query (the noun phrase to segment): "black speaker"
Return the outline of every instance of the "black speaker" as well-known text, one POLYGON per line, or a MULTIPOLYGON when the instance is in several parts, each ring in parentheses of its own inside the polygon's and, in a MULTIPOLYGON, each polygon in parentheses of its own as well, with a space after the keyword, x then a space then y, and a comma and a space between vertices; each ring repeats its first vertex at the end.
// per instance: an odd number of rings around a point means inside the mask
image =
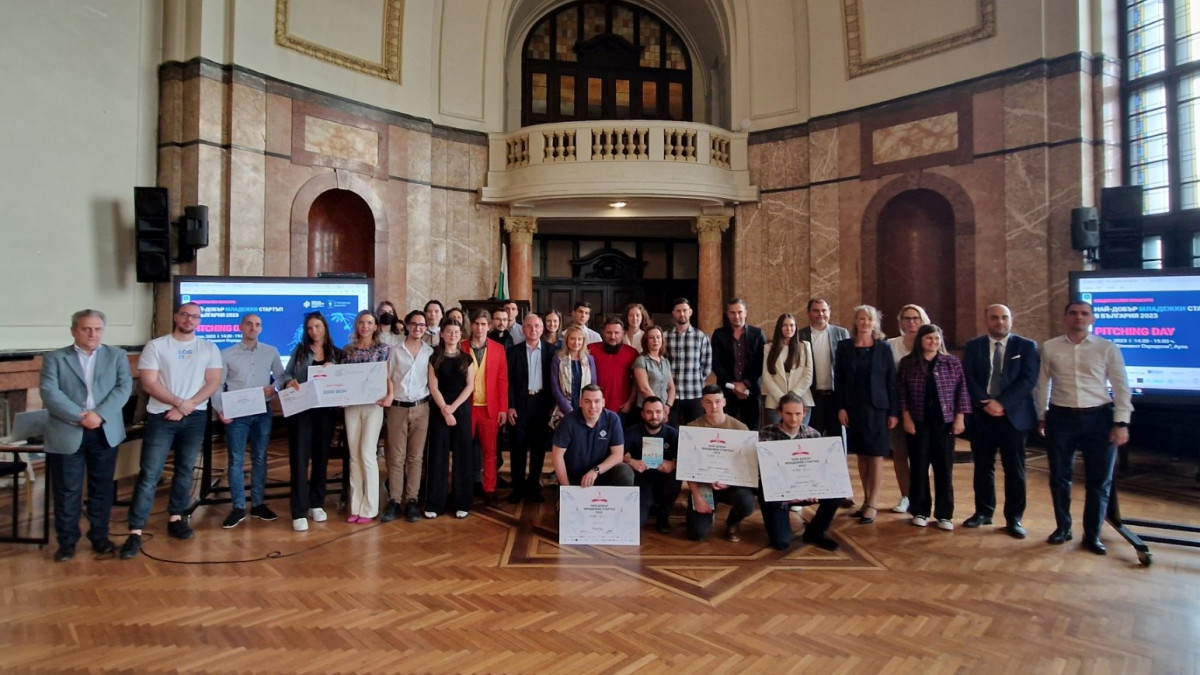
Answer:
POLYGON ((170 252, 171 226, 169 214, 168 192, 166 188, 152 187, 135 187, 134 202, 135 212, 136 262, 136 280, 140 283, 166 282, 170 280, 171 272, 171 259, 170 252))
POLYGON ((1143 189, 1140 185, 1103 188, 1101 192, 1101 215, 1104 221, 1123 221, 1135 219, 1140 221, 1143 214, 1143 189))
POLYGON ((1136 269, 1142 266, 1143 213, 1143 189, 1140 185, 1104 188, 1101 192, 1100 261, 1101 269, 1136 269))
POLYGON ((1098 248, 1100 244, 1100 225, 1097 210, 1092 207, 1078 207, 1071 210, 1071 245, 1074 250, 1081 251, 1098 248))
POLYGON ((184 210, 184 216, 178 223, 177 251, 176 262, 192 262, 196 257, 195 253, 197 249, 207 247, 209 242, 208 206, 202 205, 186 206, 184 210))

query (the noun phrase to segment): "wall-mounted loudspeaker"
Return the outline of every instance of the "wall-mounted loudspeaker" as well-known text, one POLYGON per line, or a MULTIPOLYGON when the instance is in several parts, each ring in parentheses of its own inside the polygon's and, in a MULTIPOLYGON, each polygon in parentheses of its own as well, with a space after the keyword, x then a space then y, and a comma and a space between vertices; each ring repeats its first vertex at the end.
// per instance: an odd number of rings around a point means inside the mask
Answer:
POLYGON ((1143 187, 1135 185, 1105 188, 1101 192, 1100 263, 1102 269, 1129 269, 1140 268, 1142 264, 1143 215, 1143 187))
POLYGON ((1081 251, 1098 248, 1100 244, 1100 223, 1097 210, 1092 207, 1080 207, 1072 209, 1071 232, 1071 245, 1074 250, 1081 251))
POLYGON ((171 225, 169 217, 168 192, 166 188, 152 187, 135 187, 134 204, 135 210, 136 264, 136 280, 140 283, 165 282, 170 280, 171 268, 171 225))
POLYGON ((177 262, 189 262, 195 259, 196 249, 207 247, 209 242, 208 206, 202 205, 186 206, 184 210, 184 216, 179 222, 178 249, 176 258, 177 262))

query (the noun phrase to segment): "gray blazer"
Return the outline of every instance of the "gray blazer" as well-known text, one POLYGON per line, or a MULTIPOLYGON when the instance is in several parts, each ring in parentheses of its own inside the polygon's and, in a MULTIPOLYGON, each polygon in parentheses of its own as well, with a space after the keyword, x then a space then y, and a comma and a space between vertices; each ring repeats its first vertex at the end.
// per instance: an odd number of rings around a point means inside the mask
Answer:
MULTIPOLYGON (((40 392, 43 403, 50 413, 45 433, 45 446, 48 452, 72 455, 82 444, 83 428, 80 424, 80 416, 85 410, 87 391, 83 378, 83 371, 73 344, 44 355, 40 378, 40 392)), ((122 410, 131 395, 133 386, 127 353, 122 349, 102 344, 97 350, 93 378, 94 410, 104 421, 102 428, 109 445, 115 447, 125 439, 125 428, 122 410)))
MULTIPOLYGON (((830 348, 831 384, 834 379, 833 374, 836 370, 836 351, 838 342, 850 338, 850 334, 847 328, 829 324, 827 328, 830 348)), ((799 329, 797 335, 798 339, 811 344, 812 340, 812 329, 810 325, 799 329)), ((815 372, 814 374, 814 387, 815 385, 815 372)))

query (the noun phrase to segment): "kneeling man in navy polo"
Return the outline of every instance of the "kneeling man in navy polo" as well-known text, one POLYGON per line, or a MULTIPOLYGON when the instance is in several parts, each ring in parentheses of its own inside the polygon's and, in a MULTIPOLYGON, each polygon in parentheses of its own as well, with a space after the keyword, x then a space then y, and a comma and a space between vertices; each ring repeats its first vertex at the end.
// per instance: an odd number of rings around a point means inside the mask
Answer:
POLYGON ((552 441, 552 458, 558 484, 588 487, 595 485, 620 486, 634 486, 634 471, 624 461, 624 436, 620 418, 617 414, 604 408, 604 395, 596 384, 583 386, 578 407, 561 419, 554 433, 552 441))

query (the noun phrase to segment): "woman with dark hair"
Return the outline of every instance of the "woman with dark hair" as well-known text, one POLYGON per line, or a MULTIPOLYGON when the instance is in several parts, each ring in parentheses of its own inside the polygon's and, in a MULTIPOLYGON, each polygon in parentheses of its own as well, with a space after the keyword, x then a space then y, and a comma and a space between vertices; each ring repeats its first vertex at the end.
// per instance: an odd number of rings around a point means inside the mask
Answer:
MULTIPOLYGON (((331 408, 314 408, 287 417, 288 433, 290 480, 290 501, 293 529, 297 531, 307 531, 309 516, 316 522, 326 522, 327 515, 323 508, 326 492, 327 466, 338 410, 331 408)), ((333 344, 325 317, 319 311, 305 315, 303 336, 292 353, 282 382, 296 391, 308 380, 309 367, 341 363, 342 352, 333 344)))
POLYGON ((578 406, 582 388, 588 384, 596 382, 597 378, 595 359, 589 352, 586 345, 586 334, 581 326, 573 325, 564 332, 563 346, 552 361, 550 378, 552 391, 556 402, 556 408, 552 415, 552 426, 556 424, 558 419, 568 414, 578 406))
MULTIPOLYGON (((393 382, 387 376, 385 396, 375 402, 344 407, 346 437, 350 468, 348 502, 350 514, 348 522, 358 524, 370 523, 379 513, 378 445, 385 409, 390 407, 393 397, 393 382)), ((343 350, 343 363, 387 363, 390 357, 391 347, 379 340, 375 315, 369 310, 361 310, 356 317, 354 337, 343 350)))
POLYGON ((642 352, 633 362, 633 377, 638 392, 636 401, 639 411, 646 398, 656 397, 662 401, 666 409, 664 414, 668 413, 675 400, 676 392, 671 363, 666 353, 665 338, 661 327, 651 325, 643 330, 642 341, 643 345, 642 352))
POLYGON ((624 338, 624 342, 640 352, 642 351, 643 332, 655 324, 644 306, 639 303, 631 303, 625 307, 625 321, 627 328, 624 338))
POLYGON ((468 325, 466 319, 466 315, 463 309, 459 307, 453 307, 445 311, 445 318, 454 321, 464 328, 468 325))
MULTIPOLYGON (((901 308, 897 317, 900 335, 887 339, 893 350, 893 357, 899 369, 902 359, 919 347, 916 343, 916 336, 920 327, 931 323, 928 314, 920 305, 906 304, 901 308)), ((902 428, 898 426, 889 432, 889 444, 891 448, 894 470, 902 498, 891 510, 897 513, 907 513, 910 505, 910 470, 906 436, 902 428)))
POLYGON ((551 344, 557 349, 561 349, 563 340, 562 329, 562 316, 560 312, 552 309, 544 315, 544 330, 542 339, 551 344))
POLYGON ((425 305, 423 310, 428 326, 423 339, 426 343, 436 348, 440 342, 440 326, 445 313, 444 305, 438 299, 431 299, 425 305))
POLYGON ((404 340, 404 333, 403 326, 399 320, 395 306, 392 302, 384 300, 378 304, 376 312, 378 327, 378 339, 393 349, 404 340))
POLYGON ((916 348, 901 361, 899 373, 899 396, 911 464, 910 509, 913 526, 925 527, 928 523, 931 504, 929 485, 929 470, 932 465, 937 500, 932 512, 940 530, 953 530, 953 494, 952 477, 955 437, 963 432, 965 416, 972 409, 961 362, 944 349, 941 329, 931 323, 920 327, 916 334, 916 348))
POLYGON ((428 368, 428 386, 437 411, 430 410, 426 500, 424 518, 434 519, 445 510, 450 469, 450 460, 453 455, 453 505, 456 518, 466 518, 472 504, 475 465, 471 436, 472 406, 469 402, 474 391, 476 368, 472 359, 461 350, 462 326, 448 316, 441 324, 441 344, 430 361, 428 368))
POLYGON ((848 451, 858 455, 858 468, 864 491, 864 507, 856 513, 862 524, 873 524, 878 513, 878 496, 882 485, 883 459, 888 454, 888 430, 898 425, 899 403, 896 387, 896 369, 891 350, 879 328, 879 312, 873 306, 861 305, 854 309, 855 318, 850 338, 838 342, 835 355, 834 392, 840 424, 847 428, 848 451))
POLYGON ((765 359, 761 377, 765 399, 765 407, 768 424, 780 423, 779 402, 786 393, 793 393, 800 397, 804 404, 805 410, 804 424, 809 423, 813 401, 810 389, 813 379, 813 357, 810 343, 798 339, 798 323, 795 316, 789 313, 783 313, 777 319, 772 340, 765 359))

